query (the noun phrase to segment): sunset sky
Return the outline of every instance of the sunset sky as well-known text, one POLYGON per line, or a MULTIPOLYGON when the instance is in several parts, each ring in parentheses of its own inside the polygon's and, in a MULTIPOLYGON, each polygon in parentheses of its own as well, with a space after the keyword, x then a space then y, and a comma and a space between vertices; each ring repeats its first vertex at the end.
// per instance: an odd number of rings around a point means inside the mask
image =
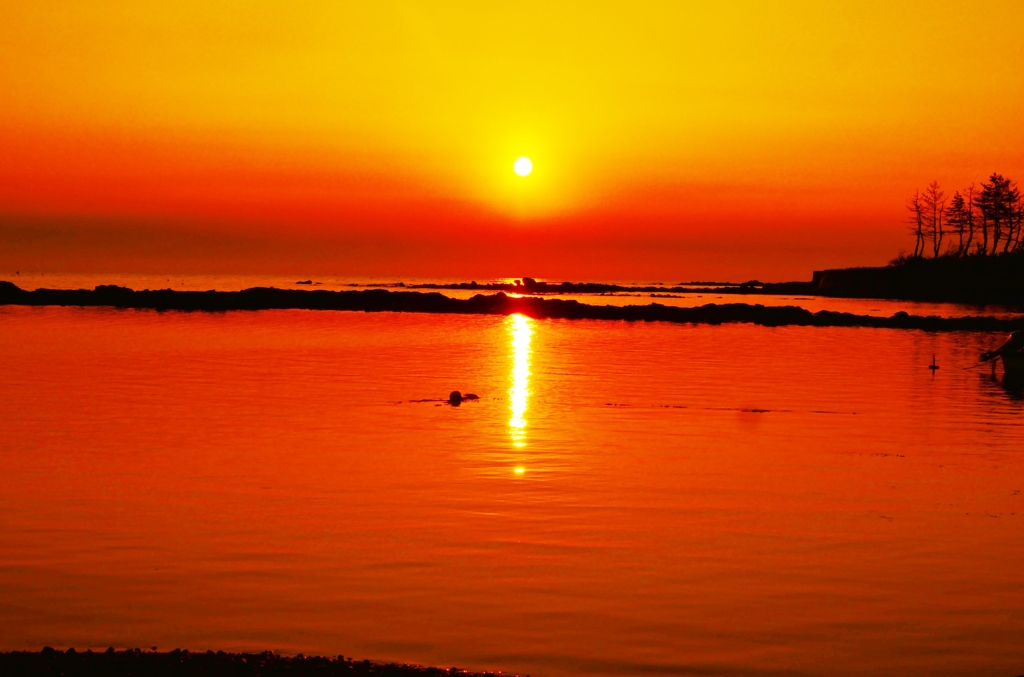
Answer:
POLYGON ((382 2, 38 1, 0 4, 0 269, 100 272, 281 272, 305 274, 472 277, 531 275, 560 279, 808 279, 813 268, 882 264, 912 244, 902 223, 906 196, 936 178, 951 192, 996 172, 1024 177, 1024 3, 896 2, 574 3, 382 2), (516 176, 512 161, 525 154, 535 163, 531 176, 516 176))

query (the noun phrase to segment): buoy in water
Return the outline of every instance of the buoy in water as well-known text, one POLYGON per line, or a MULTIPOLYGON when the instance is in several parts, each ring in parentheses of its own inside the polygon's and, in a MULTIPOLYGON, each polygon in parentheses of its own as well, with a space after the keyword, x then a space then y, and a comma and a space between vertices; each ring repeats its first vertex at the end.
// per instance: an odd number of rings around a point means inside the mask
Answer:
POLYGON ((932 364, 928 367, 933 373, 941 367, 936 364, 936 359, 934 353, 933 355, 932 364))

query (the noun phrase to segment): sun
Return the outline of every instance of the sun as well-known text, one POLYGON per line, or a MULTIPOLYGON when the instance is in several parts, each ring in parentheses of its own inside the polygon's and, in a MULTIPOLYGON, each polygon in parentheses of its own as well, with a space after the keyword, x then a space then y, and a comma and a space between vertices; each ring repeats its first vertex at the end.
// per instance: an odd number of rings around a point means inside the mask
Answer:
POLYGON ((523 177, 528 176, 533 171, 533 164, 529 157, 521 156, 515 160, 513 167, 514 171, 518 176, 523 177))

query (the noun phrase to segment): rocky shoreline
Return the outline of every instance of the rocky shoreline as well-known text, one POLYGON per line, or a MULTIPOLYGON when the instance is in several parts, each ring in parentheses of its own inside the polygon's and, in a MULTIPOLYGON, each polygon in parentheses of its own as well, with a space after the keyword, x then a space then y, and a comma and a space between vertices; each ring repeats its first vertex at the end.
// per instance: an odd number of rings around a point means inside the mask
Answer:
POLYGON ((1024 318, 1007 319, 984 316, 952 317, 920 316, 899 312, 887 318, 830 311, 811 312, 797 306, 770 306, 743 304, 714 304, 684 308, 655 303, 623 306, 593 305, 571 300, 510 296, 502 292, 476 295, 468 299, 449 298, 438 292, 395 291, 380 289, 341 291, 253 288, 235 292, 154 290, 135 291, 124 287, 103 284, 92 290, 64 290, 42 289, 26 291, 9 282, 0 281, 0 305, 107 307, 164 311, 196 311, 217 312, 247 310, 289 309, 496 315, 522 314, 537 319, 574 319, 662 322, 697 324, 749 323, 765 326, 865 327, 937 331, 977 331, 1008 332, 1024 328, 1024 318))

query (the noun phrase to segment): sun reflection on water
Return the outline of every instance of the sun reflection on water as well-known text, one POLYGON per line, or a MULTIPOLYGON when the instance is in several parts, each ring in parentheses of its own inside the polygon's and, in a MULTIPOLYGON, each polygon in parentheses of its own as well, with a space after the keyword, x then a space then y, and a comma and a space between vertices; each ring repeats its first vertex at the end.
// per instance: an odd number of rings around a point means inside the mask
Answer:
MULTIPOLYGON (((510 399, 511 417, 509 421, 509 428, 513 446, 521 448, 526 446, 526 428, 527 422, 525 416, 528 406, 532 328, 530 318, 516 314, 508 317, 508 326, 511 337, 513 362, 509 395, 510 399)), ((521 473, 517 467, 517 475, 521 473)))

